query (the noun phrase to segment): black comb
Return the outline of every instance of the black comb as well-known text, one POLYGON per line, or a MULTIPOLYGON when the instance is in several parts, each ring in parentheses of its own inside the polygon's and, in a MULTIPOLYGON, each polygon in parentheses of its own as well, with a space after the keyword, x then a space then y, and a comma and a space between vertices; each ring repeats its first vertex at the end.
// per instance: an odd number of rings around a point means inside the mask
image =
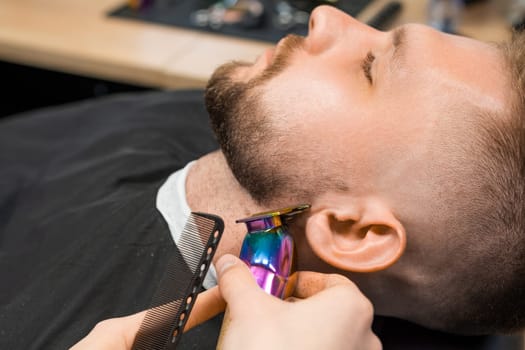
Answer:
POLYGON ((223 220, 219 217, 211 214, 192 212, 186 223, 177 246, 181 254, 173 254, 168 263, 150 304, 150 308, 147 312, 136 336, 132 350, 153 350, 174 349, 180 340, 182 333, 198 294, 202 287, 203 282, 223 232, 224 228, 223 220))

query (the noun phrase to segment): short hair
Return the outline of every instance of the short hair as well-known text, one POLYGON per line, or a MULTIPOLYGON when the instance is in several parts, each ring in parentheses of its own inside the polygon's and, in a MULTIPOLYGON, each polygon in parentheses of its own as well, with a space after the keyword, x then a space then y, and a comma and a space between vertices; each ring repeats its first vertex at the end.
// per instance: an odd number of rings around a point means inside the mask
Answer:
MULTIPOLYGON (((468 283, 463 285, 465 309, 459 310, 462 322, 467 321, 471 324, 457 324, 458 330, 469 328, 468 333, 509 333, 523 329, 525 325, 525 32, 514 32, 510 41, 500 45, 500 50, 504 59, 506 78, 511 82, 508 93, 510 104, 503 115, 490 115, 481 117, 479 125, 481 148, 477 165, 482 175, 481 195, 489 209, 483 212, 472 233, 485 253, 484 260, 478 260, 475 268, 480 270, 468 283), (475 279, 484 272, 490 279, 475 279)), ((472 251, 465 253, 475 262, 476 248, 472 247, 472 251)))

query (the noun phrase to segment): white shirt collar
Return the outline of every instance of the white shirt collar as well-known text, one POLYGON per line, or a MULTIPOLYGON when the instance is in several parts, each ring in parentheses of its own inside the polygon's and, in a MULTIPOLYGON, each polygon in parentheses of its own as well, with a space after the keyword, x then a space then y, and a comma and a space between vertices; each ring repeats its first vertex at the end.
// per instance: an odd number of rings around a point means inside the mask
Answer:
MULTIPOLYGON (((178 245, 180 240, 192 239, 193 242, 200 242, 200 237, 181 237, 185 224, 191 212, 186 197, 185 185, 188 172, 191 167, 194 163, 194 161, 187 164, 184 168, 180 169, 169 176, 165 183, 161 186, 157 194, 156 203, 157 208, 167 222, 171 234, 174 242, 178 245)), ((202 286, 208 289, 217 284, 215 267, 211 264, 202 286)), ((187 261, 187 256, 183 256, 187 261)), ((183 252, 186 254, 191 252, 183 252)), ((203 248, 198 251, 202 251, 203 248)))

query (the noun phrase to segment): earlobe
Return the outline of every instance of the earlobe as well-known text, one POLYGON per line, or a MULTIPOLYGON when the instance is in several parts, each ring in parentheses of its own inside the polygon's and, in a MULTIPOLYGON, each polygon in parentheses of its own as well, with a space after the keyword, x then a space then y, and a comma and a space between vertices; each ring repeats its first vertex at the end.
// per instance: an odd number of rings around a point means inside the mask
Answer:
POLYGON ((389 211, 379 210, 374 206, 374 210, 366 209, 358 212, 342 215, 328 209, 315 212, 308 218, 306 226, 306 235, 311 248, 316 255, 330 265, 343 270, 355 272, 372 272, 384 269, 396 262, 403 254, 406 244, 406 234, 402 225, 389 211))

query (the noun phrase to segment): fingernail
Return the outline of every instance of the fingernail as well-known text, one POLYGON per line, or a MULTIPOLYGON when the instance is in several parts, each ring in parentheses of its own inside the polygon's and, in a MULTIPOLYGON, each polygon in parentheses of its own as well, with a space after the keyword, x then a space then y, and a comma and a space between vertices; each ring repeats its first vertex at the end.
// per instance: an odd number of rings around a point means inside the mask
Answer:
POLYGON ((225 272, 227 269, 236 264, 237 260, 238 259, 234 256, 230 254, 225 254, 217 261, 216 266, 216 270, 218 271, 219 275, 225 272))

